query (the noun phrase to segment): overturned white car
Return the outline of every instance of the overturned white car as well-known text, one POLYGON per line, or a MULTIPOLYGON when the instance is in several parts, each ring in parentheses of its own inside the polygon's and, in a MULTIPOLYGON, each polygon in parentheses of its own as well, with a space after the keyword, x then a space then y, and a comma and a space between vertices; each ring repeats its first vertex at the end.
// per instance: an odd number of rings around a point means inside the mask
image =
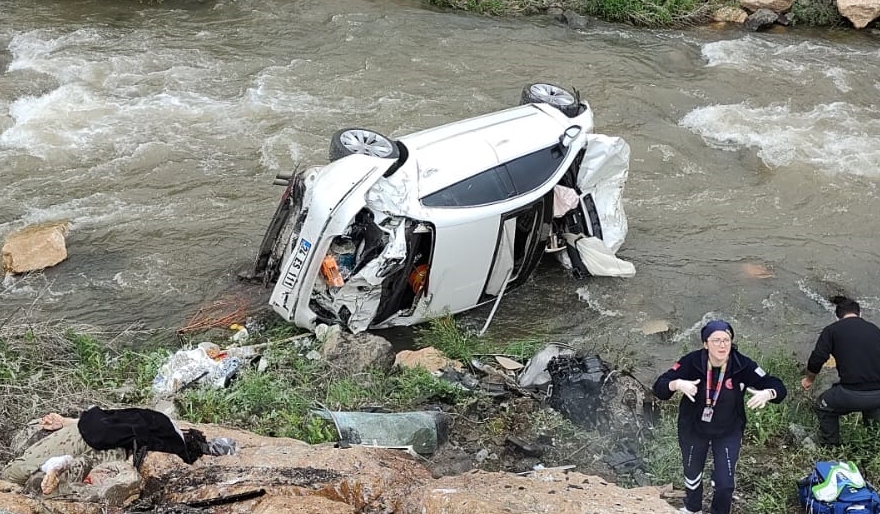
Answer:
POLYGON ((628 229, 621 198, 629 166, 629 146, 620 138, 593 134, 593 115, 589 105, 574 94, 551 84, 531 84, 524 87, 520 106, 390 139, 370 130, 351 128, 337 131, 330 142, 330 163, 275 181, 287 186, 260 248, 250 276, 274 287, 270 302, 276 313, 299 326, 312 329, 319 323, 341 324, 353 332, 393 326, 410 325, 498 300, 505 291, 526 281, 546 252, 557 252, 576 275, 601 274, 629 276, 631 265, 614 257, 628 229))

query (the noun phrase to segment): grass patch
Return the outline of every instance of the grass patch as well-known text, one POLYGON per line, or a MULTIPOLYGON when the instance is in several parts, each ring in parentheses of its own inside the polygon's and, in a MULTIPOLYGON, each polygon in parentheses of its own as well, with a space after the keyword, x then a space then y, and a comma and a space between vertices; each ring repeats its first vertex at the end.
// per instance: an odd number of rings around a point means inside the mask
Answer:
POLYGON ((835 0, 796 0, 792 5, 791 10, 792 18, 795 25, 813 26, 844 27, 851 23, 840 14, 835 0))
MULTIPOLYGON (((737 494, 740 498, 736 503, 736 511, 745 514, 777 514, 781 512, 795 513, 803 511, 796 498, 796 482, 810 472, 814 463, 819 460, 853 460, 867 480, 875 483, 880 477, 880 428, 863 426, 857 413, 841 417, 841 432, 845 445, 835 450, 805 447, 792 433, 789 427, 794 424, 801 427, 816 441, 817 421, 812 409, 813 396, 821 393, 823 389, 808 393, 799 388, 803 363, 782 350, 765 354, 753 344, 740 344, 744 353, 755 359, 769 373, 779 377, 788 387, 788 397, 780 404, 771 404, 759 411, 747 410, 747 422, 740 459, 737 469, 737 494)), ((670 482, 682 486, 681 457, 676 434, 677 400, 662 403, 660 420, 642 449, 651 479, 658 484, 670 482)), ((704 477, 711 476, 711 452, 704 477)), ((711 487, 706 486, 707 497, 711 496, 711 487)), ((823 373, 835 373, 832 369, 823 373)))
POLYGON ((149 386, 160 362, 159 355, 153 357, 120 347, 126 338, 118 334, 114 344, 101 342, 106 335, 91 327, 81 325, 63 326, 59 323, 35 323, 25 322, 17 324, 8 323, 0 327, 0 418, 3 422, 0 432, 0 461, 6 462, 11 456, 10 442, 13 432, 29 420, 51 412, 58 412, 65 415, 77 415, 88 405, 135 404, 143 401, 149 394, 149 386))
MULTIPOLYGON (((435 377, 423 369, 370 370, 356 375, 322 360, 311 360, 305 356, 315 343, 312 337, 297 337, 301 332, 291 325, 278 323, 263 330, 247 342, 262 347, 261 354, 268 366, 261 372, 252 366, 243 368, 225 389, 199 385, 180 391, 173 397, 179 418, 196 423, 213 423, 245 429, 261 435, 296 438, 313 444, 336 440, 336 429, 332 423, 312 414, 315 409, 344 410, 377 409, 387 411, 411 410, 427 403, 439 403, 452 410, 471 394, 435 377)), ((0 419, 4 420, 0 433, 0 463, 12 459, 11 441, 14 433, 28 421, 52 411, 74 417, 90 405, 109 407, 146 406, 152 404, 152 383, 162 365, 178 348, 161 347, 139 353, 127 348, 119 334, 111 337, 87 326, 64 326, 60 323, 24 324, 0 326, 0 419)), ((468 356, 470 338, 450 320, 425 333, 427 339, 450 341, 459 348, 459 356, 468 356)), ((210 333, 180 336, 180 347, 191 348, 201 341, 211 339, 222 347, 229 346, 228 332, 219 330, 210 337, 210 333)), ((149 339, 138 333, 138 340, 149 339)))
POLYGON ((551 4, 535 0, 429 0, 430 4, 440 7, 466 11, 484 15, 501 16, 512 16, 544 13, 551 6, 573 11, 582 15, 592 16, 606 21, 646 27, 682 27, 705 23, 710 20, 712 12, 723 4, 723 0, 565 0, 551 4))
POLYGON ((451 315, 430 320, 427 325, 416 328, 417 332, 415 344, 418 348, 432 347, 442 352, 447 357, 461 362, 467 366, 472 359, 495 355, 501 355, 524 362, 546 345, 546 337, 536 334, 526 339, 498 342, 489 337, 481 337, 461 327, 451 315))

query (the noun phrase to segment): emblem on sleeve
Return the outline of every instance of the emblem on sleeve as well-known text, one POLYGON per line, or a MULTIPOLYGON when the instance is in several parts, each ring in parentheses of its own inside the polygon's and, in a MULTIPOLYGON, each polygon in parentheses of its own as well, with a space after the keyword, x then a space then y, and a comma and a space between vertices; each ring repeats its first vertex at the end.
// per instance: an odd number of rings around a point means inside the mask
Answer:
POLYGON ((755 372, 759 377, 763 377, 767 374, 766 373, 759 365, 757 368, 756 366, 755 372))

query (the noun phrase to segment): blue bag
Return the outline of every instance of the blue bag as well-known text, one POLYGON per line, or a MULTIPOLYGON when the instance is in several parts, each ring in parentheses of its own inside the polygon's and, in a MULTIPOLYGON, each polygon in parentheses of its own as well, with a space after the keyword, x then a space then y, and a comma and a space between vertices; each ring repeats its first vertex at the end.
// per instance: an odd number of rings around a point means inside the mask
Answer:
POLYGON ((820 461, 815 464, 813 471, 809 475, 798 482, 798 496, 806 514, 880 514, 880 496, 872 486, 862 478, 854 464, 850 462, 820 461))

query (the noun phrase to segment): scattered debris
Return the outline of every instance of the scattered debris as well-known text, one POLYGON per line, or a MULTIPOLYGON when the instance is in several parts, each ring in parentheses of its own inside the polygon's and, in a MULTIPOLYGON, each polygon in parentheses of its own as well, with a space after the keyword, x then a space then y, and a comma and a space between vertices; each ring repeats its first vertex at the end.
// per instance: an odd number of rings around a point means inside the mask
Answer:
POLYGON ((649 335, 668 332, 671 328, 669 324, 666 320, 651 320, 647 321, 642 325, 641 330, 644 335, 649 335))
POLYGON ((523 364, 507 357, 499 355, 495 355, 495 360, 505 369, 509 371, 515 371, 524 368, 523 364))
POLYGON ((208 342, 204 342, 192 349, 181 349, 167 359, 162 365, 153 381, 152 390, 158 396, 169 395, 180 391, 197 383, 206 383, 218 388, 227 386, 243 365, 258 363, 258 369, 264 369, 267 364, 262 359, 255 346, 233 347, 222 349, 216 344, 208 342))
POLYGON ((527 363, 524 370, 519 374, 518 383, 520 387, 528 388, 533 387, 537 388, 547 386, 551 381, 551 376, 547 370, 547 366, 551 359, 557 356, 564 355, 573 355, 575 352, 571 346, 558 343, 548 343, 545 347, 535 354, 527 363))
POLYGON ((179 335, 202 332, 212 328, 227 328, 241 320, 246 318, 248 310, 253 302, 243 298, 234 298, 219 300, 199 309, 184 326, 177 331, 179 335))
POLYGON ((508 435, 505 440, 505 444, 514 451, 527 456, 535 457, 539 457, 543 455, 546 449, 542 444, 529 443, 513 435, 508 435))
POLYGON ((647 421, 646 413, 651 403, 649 390, 630 374, 613 369, 597 355, 586 356, 576 355, 558 355, 548 363, 547 368, 552 379, 552 387, 549 403, 551 407, 558 411, 576 424, 588 429, 594 429, 630 437, 638 438, 647 421))
POLYGON ((325 410, 313 410, 312 413, 333 422, 337 429, 341 443, 391 448, 410 447, 419 455, 428 455, 434 453, 439 446, 447 440, 449 420, 445 413, 437 411, 393 412, 388 413, 376 412, 353 412, 331 411, 325 410))
POLYGON ((644 463, 639 457, 628 451, 621 451, 610 454, 603 459, 615 472, 619 474, 628 473, 636 469, 641 468, 644 463))

